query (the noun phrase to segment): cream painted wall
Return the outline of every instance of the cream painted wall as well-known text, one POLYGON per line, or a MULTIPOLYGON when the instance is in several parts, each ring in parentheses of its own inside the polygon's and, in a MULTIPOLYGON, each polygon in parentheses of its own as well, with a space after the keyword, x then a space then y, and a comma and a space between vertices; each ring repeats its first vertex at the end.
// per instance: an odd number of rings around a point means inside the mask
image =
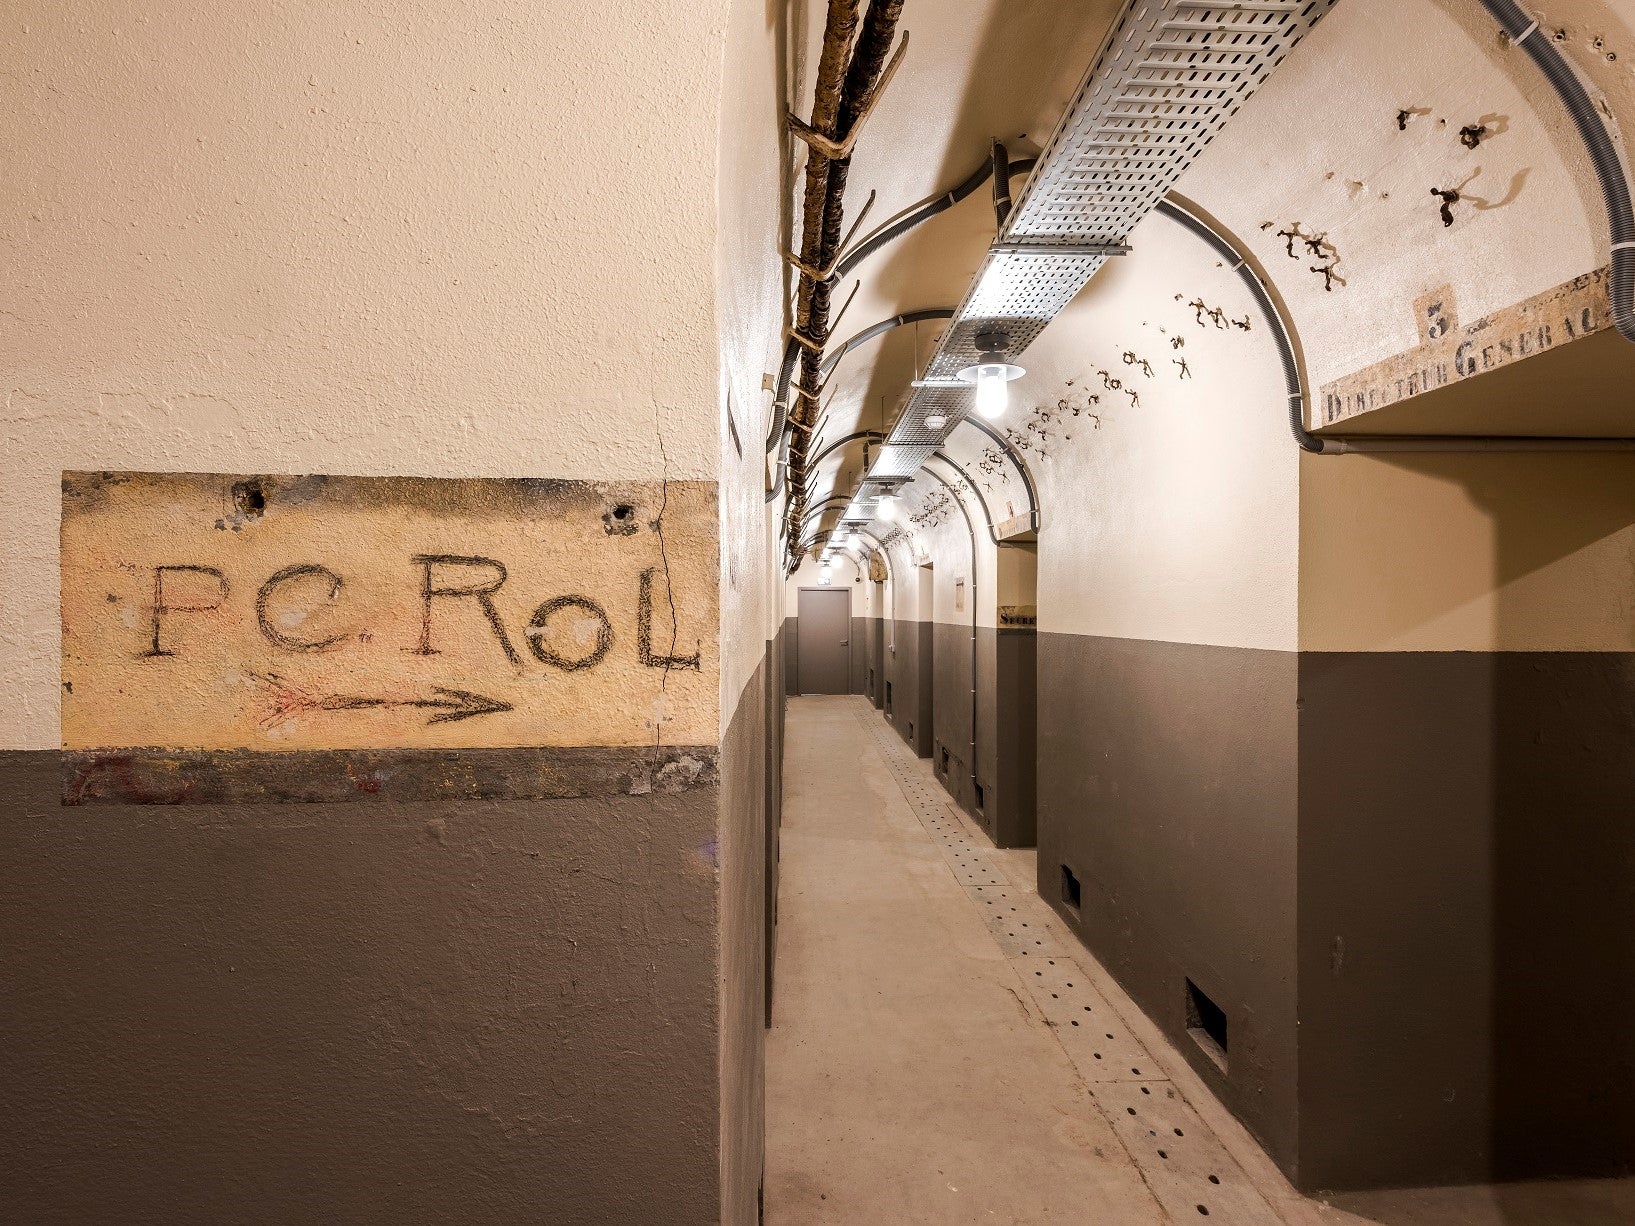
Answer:
MULTIPOLYGON (((902 489, 897 519, 892 525, 876 521, 870 529, 884 539, 894 528, 903 534, 890 547, 891 564, 907 576, 919 564, 930 561, 934 570, 933 609, 921 609, 915 584, 899 584, 902 607, 896 616, 901 620, 925 620, 970 626, 974 604, 978 626, 994 626, 997 618, 995 549, 980 507, 970 490, 956 493, 924 472, 902 489), (973 570, 971 534, 958 505, 964 505, 975 533, 975 566, 973 570), (964 607, 956 608, 956 585, 963 581, 965 588, 964 607), (939 513, 933 509, 944 496, 950 500, 939 513)), ((934 459, 928 463, 948 484, 958 488, 959 478, 946 464, 934 459)))
POLYGON ((349 0, 250 8, 177 1, 137 8, 104 0, 22 1, 0 16, 9 50, 0 142, 14 171, 0 205, 6 272, 0 291, 0 342, 6 355, 0 521, 9 544, 0 589, 0 678, 12 700, 0 716, 0 746, 41 749, 58 745, 57 519, 64 468, 715 479, 721 462, 715 329, 716 159, 726 0, 615 6, 497 0, 478 9, 438 0, 381 7, 349 0))
POLYGON ((1613 455, 1469 455, 1309 458, 1302 460, 1300 646, 1305 651, 1635 651, 1635 456, 1613 455))
POLYGON ((765 1151, 765 983, 766 828, 762 774, 767 738, 766 686, 758 670, 775 664, 765 657, 778 581, 764 496, 766 412, 760 374, 775 362, 783 324, 783 277, 779 259, 784 129, 778 72, 783 45, 775 11, 760 0, 734 0, 721 63, 719 137, 715 170, 718 219, 714 272, 720 372, 719 418, 720 600, 720 727, 723 743, 744 756, 724 759, 724 810, 719 848, 721 938, 718 945, 721 1092, 720 1141, 723 1223, 754 1222, 765 1151), (752 780, 758 784, 753 795, 731 785, 752 780))
MULTIPOLYGON (((892 575, 888 605, 888 610, 895 621, 911 622, 926 619, 920 608, 919 589, 919 569, 922 559, 917 556, 908 537, 893 538, 887 549, 892 575)), ((877 523, 872 528, 883 540, 890 534, 885 530, 891 526, 877 523)))
POLYGON ((865 572, 851 555, 843 553, 836 557, 828 585, 823 583, 818 562, 809 556, 805 557, 796 572, 784 582, 786 608, 789 616, 798 616, 798 591, 804 587, 828 586, 853 591, 852 616, 863 616, 863 596, 860 589, 867 585, 865 572), (865 579, 862 585, 855 581, 861 578, 865 579))
MULTIPOLYGON (((1214 214, 1254 252, 1294 314, 1313 392, 1322 383, 1419 344, 1415 298, 1450 284, 1460 321, 1466 324, 1607 263, 1608 238, 1603 206, 1580 140, 1552 89, 1522 50, 1505 47, 1477 0, 1383 0, 1340 5, 1243 110, 1179 186, 1214 214), (1291 261, 1275 231, 1297 221, 1335 244, 1346 284, 1326 293, 1309 260, 1291 261), (1471 201, 1455 206, 1455 226, 1443 227, 1429 188, 1460 185, 1471 201), (1479 121, 1493 130, 1474 150, 1459 143, 1458 128, 1479 121), (1419 111, 1399 130, 1397 112, 1419 111), (1289 117, 1299 115, 1298 140, 1290 136, 1289 117)), ((1302 457, 1300 461, 1299 647, 1318 651, 1630 650, 1635 596, 1632 466, 1621 456, 1302 457)), ((1635 126, 1635 10, 1604 0, 1564 0, 1539 11, 1542 30, 1586 76, 1626 132, 1635 126)), ((1481 389, 1499 412, 1521 393, 1502 371, 1481 376, 1481 389)))
POLYGON ((1038 627, 1043 632, 1289 650, 1296 642, 1299 495, 1296 450, 1287 430, 1281 369, 1274 346, 1239 279, 1202 242, 1169 219, 1153 214, 1132 235, 1133 253, 1109 263, 1024 356, 1029 374, 1015 386, 1009 426, 1024 431, 1035 407, 1053 414, 1043 458, 1033 462, 1045 516, 1039 536, 1038 627), (1193 300, 1223 310, 1225 319, 1250 320, 1251 330, 1200 322, 1193 300), (1151 377, 1125 355, 1148 362, 1151 377))
MULTIPOLYGON (((1004 454, 999 445, 972 425, 966 424, 955 430, 941 448, 970 478, 988 516, 997 524, 1027 514, 1030 503, 1027 487, 1017 468, 1004 454)), ((1013 410, 995 426, 1020 430, 1026 434, 1022 416, 1013 410)), ((1025 400, 1025 392, 1020 388, 1014 389, 1016 404, 1025 400)), ((973 509, 979 504, 973 500, 973 509)))
MULTIPOLYGON (((1496 25, 1475 0, 1373 0, 1338 5, 1224 130, 1177 186, 1239 235, 1265 267, 1298 322, 1313 388, 1419 344, 1415 298, 1450 285, 1461 321, 1468 323, 1606 264, 1609 243, 1601 198, 1581 143, 1553 90, 1523 50, 1501 46, 1496 25), (1308 251, 1291 260, 1277 231, 1298 221, 1307 233, 1325 233, 1340 257, 1337 272, 1346 282, 1327 292, 1308 251), (1445 228, 1430 189, 1460 187, 1466 199, 1454 207, 1455 225, 1445 228), (1481 121, 1493 131, 1473 150, 1461 144, 1458 130, 1481 121), (1418 111, 1400 131, 1396 117, 1403 108, 1418 111)), ((1635 23, 1625 4, 1563 0, 1548 17, 1580 23, 1561 49, 1612 89, 1608 99, 1626 130, 1635 124, 1635 23), (1591 29, 1621 45, 1623 56, 1609 63, 1589 46, 1591 29)))
MULTIPOLYGON (((1473 471, 1459 481, 1378 460, 1301 461, 1284 423, 1282 378, 1270 340, 1236 278, 1193 238, 1156 217, 1135 232, 1135 254, 1107 268, 1031 350, 1008 426, 1024 429, 1027 408, 1100 392, 1099 425, 1081 415, 1033 463, 1043 494, 1041 626, 1052 631, 1282 649, 1352 646, 1621 645, 1629 638, 1618 612, 1629 600, 1616 489, 1596 485, 1586 509, 1547 514, 1530 498, 1504 497, 1473 471), (1138 410, 1101 385, 1095 371, 1130 376, 1126 350, 1151 361, 1159 378, 1130 377, 1143 397, 1138 410), (1251 332, 1197 326, 1193 299, 1253 322, 1251 332), (1521 505, 1532 510, 1517 562, 1510 549, 1521 505), (1171 370, 1177 357, 1189 361, 1190 380, 1171 370)), ((1451 283, 1460 318, 1468 322, 1605 263, 1607 239, 1599 196, 1572 124, 1528 57, 1504 45, 1475 0, 1380 0, 1339 6, 1218 139, 1181 184, 1255 253, 1292 309, 1314 386, 1417 344, 1416 296, 1451 283), (1309 260, 1291 261, 1275 231, 1295 222, 1335 243, 1345 284, 1327 292, 1309 260), (1467 196, 1448 229, 1428 188, 1460 184, 1467 196), (1459 143, 1459 127, 1485 121, 1492 132, 1474 151, 1459 143), (1396 124, 1402 107, 1415 111, 1404 132, 1396 124)), ((1541 14, 1549 33, 1591 79, 1625 127, 1635 122, 1635 12, 1603 0, 1565 0, 1541 14)), ((953 621, 950 594, 968 547, 959 531, 917 533, 916 548, 937 561, 938 619, 953 621)), ((1499 460, 1488 467, 1553 490, 1560 464, 1499 460)), ((981 446, 963 430, 949 448, 970 471, 981 446)))
POLYGON ((999 547, 997 554, 997 601, 1002 606, 1036 604, 1038 577, 1038 552, 1036 546, 1018 544, 999 547))
POLYGON ((767 535, 771 519, 765 499, 765 442, 771 396, 762 389, 763 372, 774 370, 780 361, 785 297, 785 267, 780 259, 786 143, 778 66, 782 52, 781 18, 774 8, 755 0, 733 2, 722 69, 716 192, 719 212, 715 266, 715 288, 722 391, 719 422, 721 493, 721 726, 727 729, 741 696, 757 702, 761 696, 744 692, 763 658, 780 562, 767 535))
POLYGON ((951 505, 938 524, 922 532, 934 564, 934 607, 928 620, 962 626, 976 625, 991 626, 997 625, 997 554, 980 506, 970 491, 960 489, 961 481, 947 466, 934 459, 926 465, 955 487, 952 491, 922 476, 915 484, 921 488, 922 501, 943 493, 963 507, 966 515, 951 505))

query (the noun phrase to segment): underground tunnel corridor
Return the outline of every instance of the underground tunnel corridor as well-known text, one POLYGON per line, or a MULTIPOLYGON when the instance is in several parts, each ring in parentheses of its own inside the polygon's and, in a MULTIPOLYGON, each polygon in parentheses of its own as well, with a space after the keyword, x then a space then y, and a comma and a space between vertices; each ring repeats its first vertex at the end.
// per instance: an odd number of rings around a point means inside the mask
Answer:
POLYGON ((15 0, 0 7, 0 245, 0 864, 0 1225, 653 1226, 1280 1223, 1284 1226, 1635 1226, 1635 100, 1634 0, 283 0, 15 0))
POLYGON ((1635 1221, 1635 1181, 1583 1181, 1302 1196, 1155 1026, 1038 896, 1035 849, 999 850, 940 786, 927 759, 918 758, 863 695, 791 697, 788 706, 776 993, 768 1037, 765 1220, 771 1226, 866 1223, 1105 1223, 1127 1226, 1198 1221, 1295 1226, 1608 1226, 1635 1221))

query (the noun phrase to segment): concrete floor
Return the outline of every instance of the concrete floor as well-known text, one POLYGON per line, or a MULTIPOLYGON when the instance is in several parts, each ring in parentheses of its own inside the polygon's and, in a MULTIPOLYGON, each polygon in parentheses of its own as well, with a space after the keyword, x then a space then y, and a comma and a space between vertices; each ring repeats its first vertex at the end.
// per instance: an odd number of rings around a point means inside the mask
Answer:
POLYGON ((813 1223, 1162 1223, 1169 1222, 1286 1223, 1292 1226, 1603 1226, 1635 1222, 1635 1183, 1621 1181, 1374 1193, 1321 1202, 1300 1196, 1034 892, 1034 855, 1027 851, 998 851, 950 802, 932 775, 865 700, 853 697, 806 697, 789 701, 774 1025, 768 1036, 766 1222, 779 1226, 813 1223))

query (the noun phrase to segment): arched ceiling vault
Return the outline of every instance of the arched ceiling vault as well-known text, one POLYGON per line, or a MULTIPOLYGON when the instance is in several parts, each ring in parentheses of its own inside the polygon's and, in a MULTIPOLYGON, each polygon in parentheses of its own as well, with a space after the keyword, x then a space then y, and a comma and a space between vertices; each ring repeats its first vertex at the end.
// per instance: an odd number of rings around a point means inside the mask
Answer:
MULTIPOLYGON (((1414 352, 1424 341, 1414 308, 1421 295, 1449 286, 1465 328, 1604 266, 1610 258, 1607 219, 1580 136, 1544 74, 1502 33, 1482 0, 1355 0, 1337 5, 1226 126, 1179 182, 1178 189, 1262 276, 1271 306, 1299 322, 1312 426, 1350 431, 1632 434, 1620 390, 1635 376, 1635 352, 1612 344, 1609 327, 1589 341, 1488 378, 1511 381, 1515 410, 1496 411, 1489 387, 1460 383, 1367 418, 1327 424, 1323 398, 1375 366, 1414 352), (1465 185, 1447 225, 1432 190, 1465 185), (1564 386, 1574 394, 1550 397, 1562 410, 1546 423, 1533 407, 1564 386)), ((1014 159, 1033 156, 1052 132, 1123 6, 1118 0, 1096 0, 1064 22, 1059 5, 1036 0, 950 0, 904 11, 914 44, 855 147, 847 203, 847 226, 872 192, 876 202, 864 226, 886 235, 902 213, 931 198, 945 201, 930 218, 844 268, 832 297, 852 303, 823 362, 826 423, 812 457, 807 507, 820 508, 819 531, 831 531, 857 481, 866 442, 871 458, 903 410, 947 330, 941 304, 961 302, 995 238, 996 214, 989 190, 953 197, 1000 138, 1014 159)), ((1552 45, 1571 62, 1606 115, 1635 131, 1635 11, 1619 0, 1556 0, 1541 17, 1552 45)), ((993 475, 977 470, 984 450, 997 451, 1020 513, 1039 521, 1035 455, 1015 446, 1005 420, 984 440, 963 424, 941 444, 987 502, 989 527, 1008 521, 993 475)), ((805 56, 814 63, 822 5, 814 5, 805 56)), ((1084 293, 1109 292, 1098 277, 1084 293)))

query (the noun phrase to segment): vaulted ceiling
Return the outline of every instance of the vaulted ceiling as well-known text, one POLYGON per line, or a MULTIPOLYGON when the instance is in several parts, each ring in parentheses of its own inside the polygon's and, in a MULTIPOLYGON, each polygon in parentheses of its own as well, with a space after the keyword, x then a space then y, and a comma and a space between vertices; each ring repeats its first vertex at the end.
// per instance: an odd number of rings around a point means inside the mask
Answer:
MULTIPOLYGON (((1607 263, 1605 213, 1579 139, 1546 80, 1503 37, 1478 0, 1342 0, 1235 118, 1177 187, 1250 250, 1297 327, 1311 389, 1411 349, 1421 339, 1413 302, 1420 289, 1449 286, 1466 324, 1607 263), (1453 226, 1446 225, 1434 188, 1462 189, 1453 226), (1322 241, 1291 255, 1288 231, 1322 241), (1460 137, 1462 128, 1485 128, 1474 146, 1460 137)), ((1033 157, 1052 132, 1124 6, 1117 0, 1067 6, 1042 0, 908 0, 902 18, 911 46, 857 143, 845 201, 848 228, 873 195, 860 234, 969 177, 1000 139, 1014 158, 1033 157)), ((865 470, 865 447, 890 429, 947 325, 935 318, 895 328, 844 352, 824 390, 821 435, 807 481, 806 541, 833 529, 865 470)), ((831 355, 842 341, 896 315, 953 308, 961 301, 995 236, 995 210, 985 187, 863 261, 835 290, 831 355)), ((1500 380, 1451 388, 1418 422, 1398 404, 1389 429, 1633 433, 1617 410, 1635 349, 1604 339, 1550 360, 1569 375, 1548 375, 1542 362, 1489 414, 1500 380), (1552 406, 1549 421, 1518 403, 1552 385, 1577 389, 1569 404, 1552 406)), ((1619 0, 1560 0, 1539 16, 1543 28, 1590 80, 1607 114, 1635 123, 1635 11, 1619 0)), ((813 0, 795 9, 788 78, 793 113, 807 114, 825 7, 813 0)), ((989 440, 964 427, 943 448, 965 470, 977 469, 989 440)), ((1081 296, 1117 294, 1118 279, 1103 271, 1081 296)), ((798 176, 787 185, 798 240, 798 176)))

